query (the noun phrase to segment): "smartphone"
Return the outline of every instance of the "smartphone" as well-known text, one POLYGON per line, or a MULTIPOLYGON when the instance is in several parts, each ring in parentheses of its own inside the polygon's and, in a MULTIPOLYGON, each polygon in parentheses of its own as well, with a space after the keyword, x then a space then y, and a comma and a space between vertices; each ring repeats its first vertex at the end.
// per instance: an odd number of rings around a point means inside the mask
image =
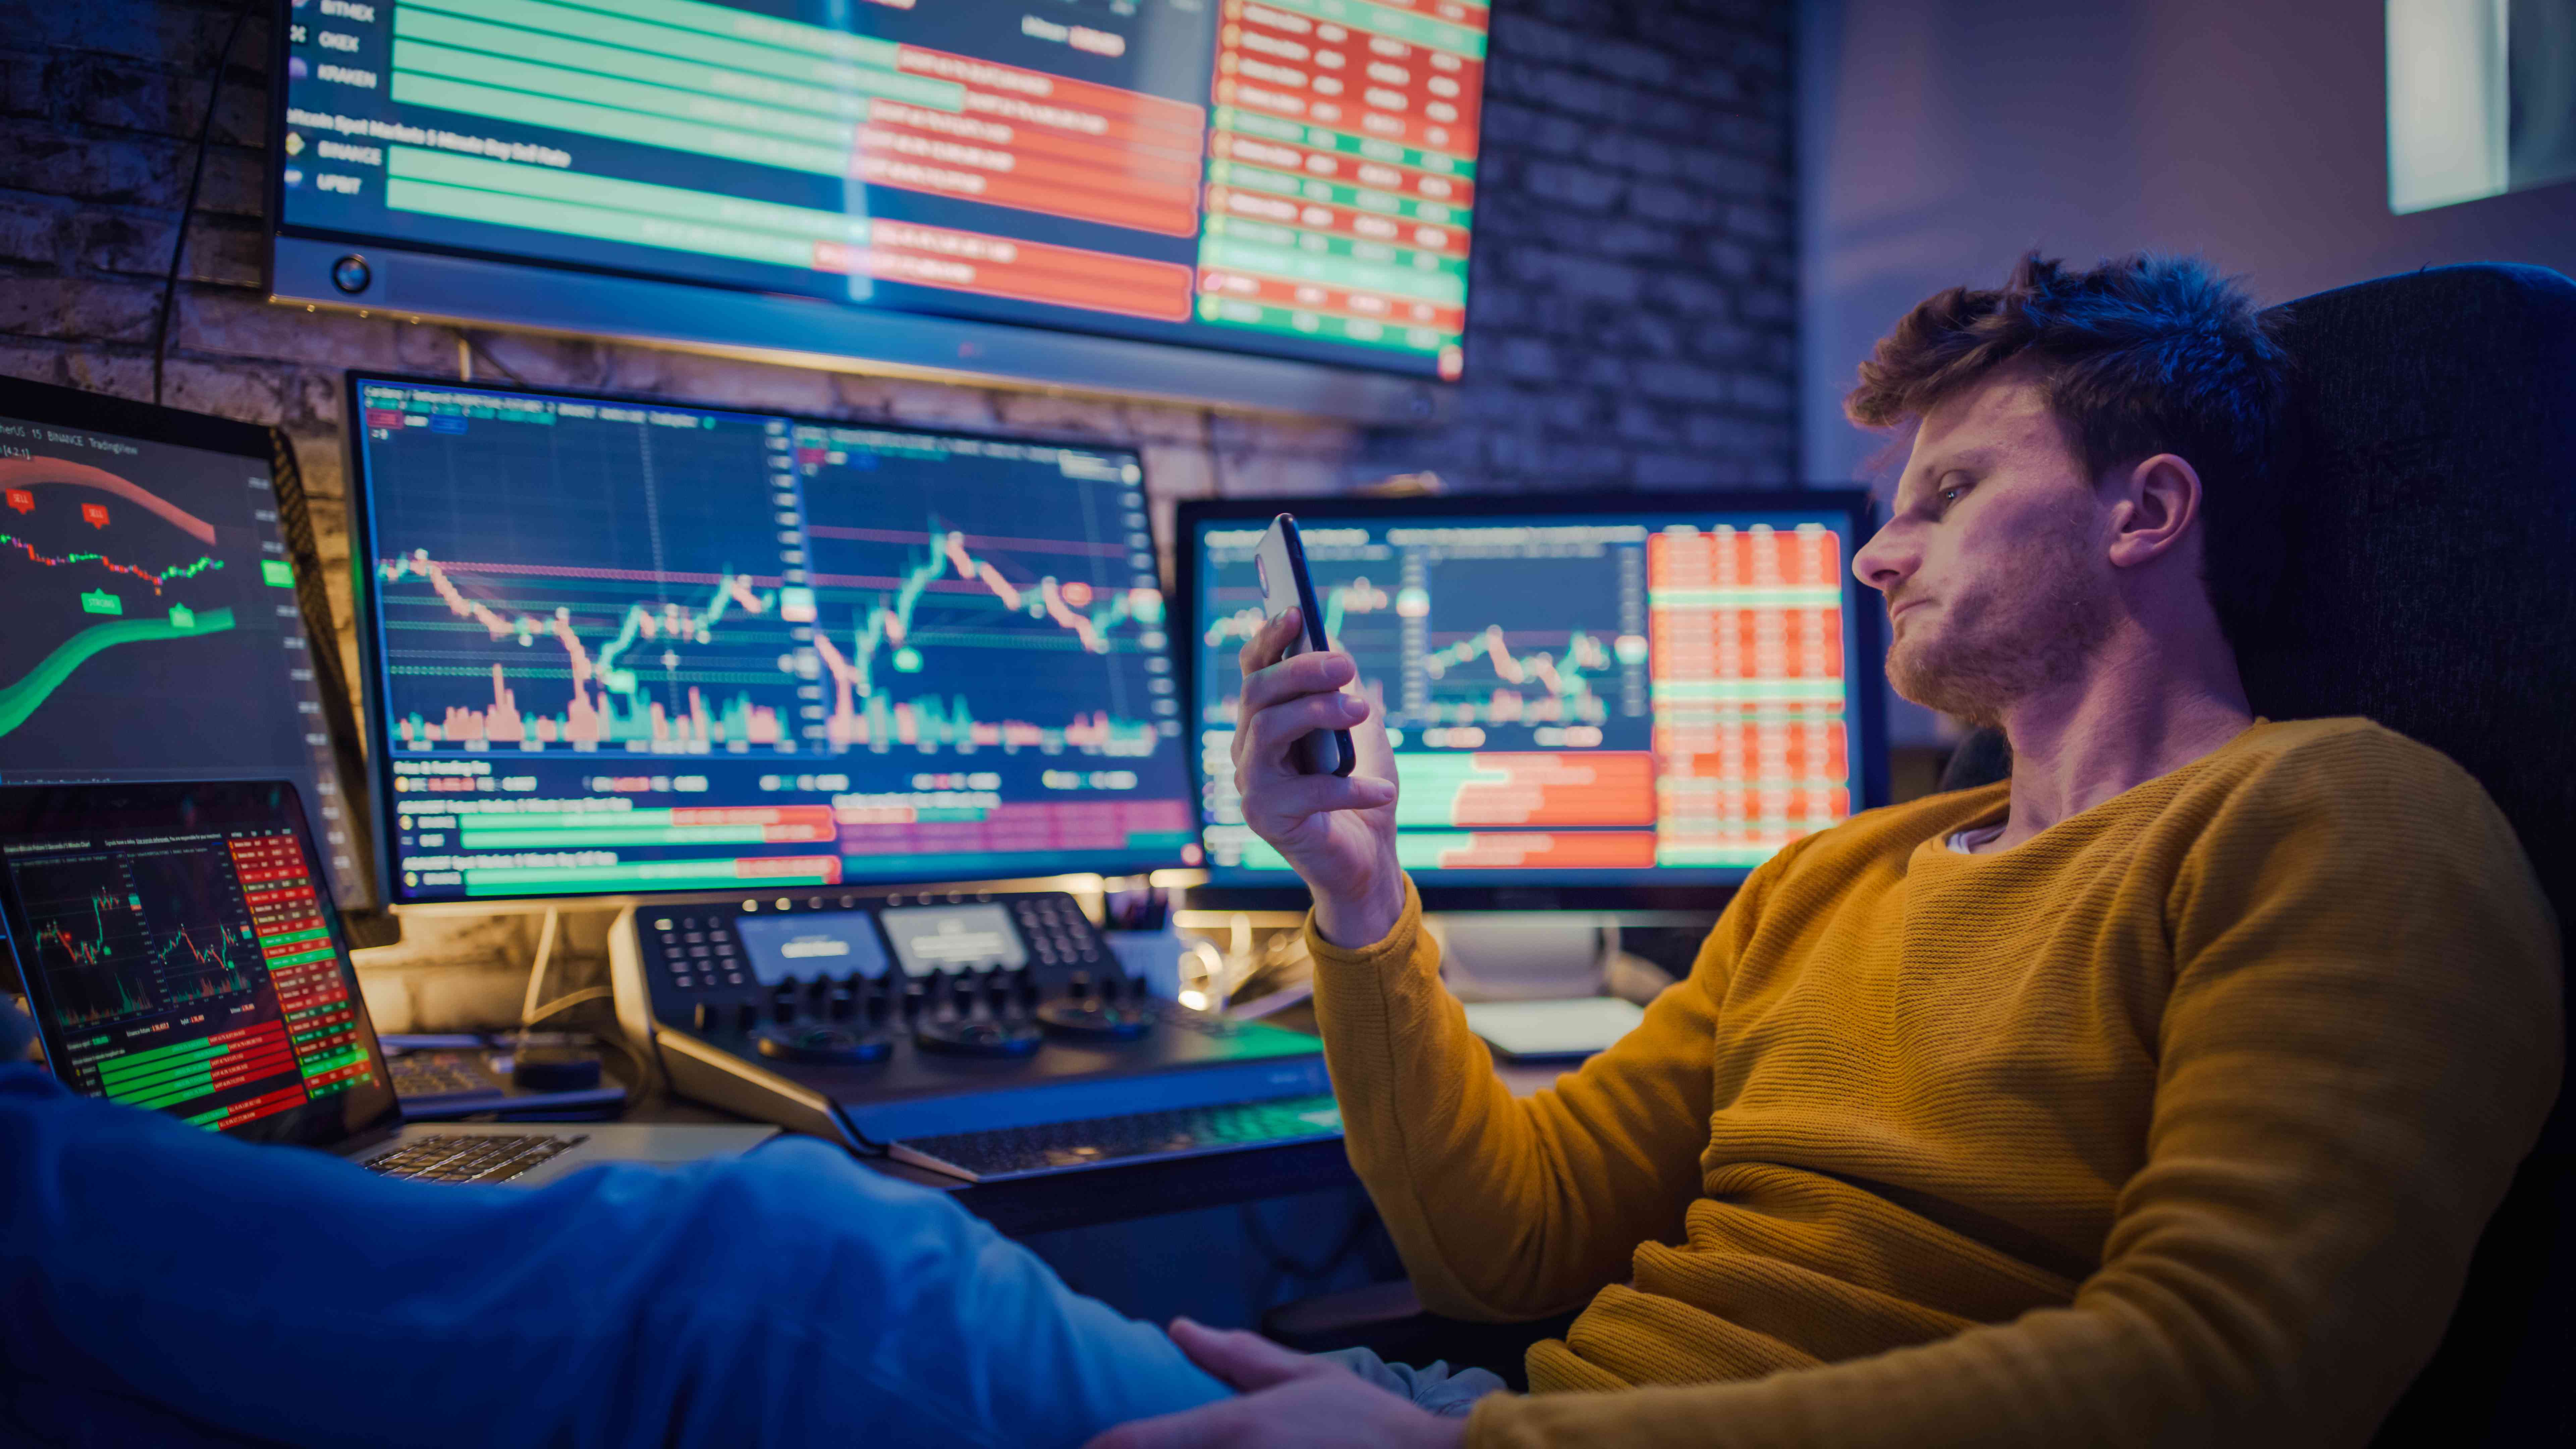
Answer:
MULTIPOLYGON (((1257 548, 1255 558, 1265 617, 1274 620, 1293 607, 1300 611, 1303 626, 1298 637, 1291 640, 1282 658, 1327 650, 1329 646, 1293 514, 1281 513, 1274 518, 1257 548)), ((1301 773, 1349 776, 1356 760, 1352 738, 1348 730, 1314 731, 1291 743, 1290 758, 1301 773)))

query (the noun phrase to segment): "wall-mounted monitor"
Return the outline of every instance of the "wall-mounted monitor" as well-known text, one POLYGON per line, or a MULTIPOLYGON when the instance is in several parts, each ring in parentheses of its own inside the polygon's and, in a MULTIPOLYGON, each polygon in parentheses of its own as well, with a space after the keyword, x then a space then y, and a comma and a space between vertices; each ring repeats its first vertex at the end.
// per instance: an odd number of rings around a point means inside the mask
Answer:
POLYGON ((1198 852, 1140 461, 1132 451, 808 421, 772 414, 354 375, 349 382, 358 617, 391 899, 398 903, 812 888, 860 882, 943 882, 1192 865, 1198 852))
POLYGON ((1241 646, 1263 620, 1254 549, 1272 515, 1294 512, 1328 636, 1349 653, 1388 730, 1400 779, 1398 854, 1432 908, 1654 907, 1705 910, 1788 842, 1885 800, 1887 784, 1877 609, 1848 570, 1871 518, 1866 494, 1842 489, 1758 493, 1188 501, 1180 510, 1178 638, 1182 645, 1212 903, 1252 906, 1301 902, 1304 890, 1279 854, 1245 827, 1231 769, 1241 646))
POLYGON ((1460 376, 1487 11, 1485 0, 1081 0, 1037 6, 988 0, 295 0, 280 35, 273 289, 279 299, 788 356, 1401 421, 1435 414, 1439 381, 1460 376))

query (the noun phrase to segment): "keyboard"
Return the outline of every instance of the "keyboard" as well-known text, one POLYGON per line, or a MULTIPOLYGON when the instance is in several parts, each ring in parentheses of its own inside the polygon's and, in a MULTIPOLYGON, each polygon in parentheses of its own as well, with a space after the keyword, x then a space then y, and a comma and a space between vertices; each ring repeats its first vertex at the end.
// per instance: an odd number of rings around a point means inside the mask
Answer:
POLYGON ((387 1064, 395 1091, 406 1104, 467 1097, 498 1097, 506 1094, 510 1084, 489 1069, 479 1052, 439 1051, 388 1055, 387 1064))
POLYGON ((396 1178, 441 1182, 500 1182, 520 1175, 588 1140, 586 1135, 491 1135, 443 1134, 419 1137, 363 1164, 370 1171, 396 1178))
POLYGON ((893 1158, 979 1183, 1063 1173, 1148 1160, 1180 1158, 1340 1137, 1342 1121, 1333 1096, 1314 1095, 925 1137, 894 1142, 888 1150, 893 1158))

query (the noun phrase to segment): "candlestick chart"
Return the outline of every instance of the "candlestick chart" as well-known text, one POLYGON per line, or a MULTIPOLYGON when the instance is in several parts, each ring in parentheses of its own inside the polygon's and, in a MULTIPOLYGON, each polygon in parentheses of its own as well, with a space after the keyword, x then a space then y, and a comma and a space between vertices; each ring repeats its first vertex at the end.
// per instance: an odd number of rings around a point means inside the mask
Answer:
POLYGON ((376 669, 388 707, 377 725, 394 760, 394 853, 414 898, 565 894, 1011 875, 1065 858, 1153 865, 1187 860, 1192 842, 1159 586, 1137 462, 1119 453, 749 415, 364 381, 376 669))
POLYGON ((61 417, 82 405, 39 389, 0 418, 0 435, 30 443, 0 447, 0 778, 16 783, 130 779, 290 778, 297 783, 340 886, 354 902, 369 897, 344 814, 266 458, 70 426, 61 417))
MULTIPOLYGON (((1088 575, 1093 557, 1123 560, 1125 549, 1066 540, 973 540, 932 520, 918 537, 894 531, 815 525, 814 537, 849 550, 867 544, 905 552, 893 589, 850 608, 848 628, 837 637, 827 619, 814 641, 831 683, 831 704, 822 729, 834 748, 1000 749, 1144 756, 1154 752, 1157 734, 1151 719, 1121 717, 1114 682, 1087 711, 1078 700, 1070 717, 1059 722, 977 717, 964 687, 943 697, 900 688, 907 676, 919 676, 943 650, 959 650, 957 666, 939 671, 995 699, 1018 690, 1025 671, 1070 650, 1097 657, 1134 649, 1136 636, 1160 627, 1163 600, 1151 584, 1114 585, 1007 566, 992 543, 1015 543, 1078 560, 1075 573, 1088 575)), ((863 590, 875 575, 826 573, 817 580, 834 591, 863 590)))
MULTIPOLYGON (((402 746, 423 748, 449 744, 542 748, 617 745, 670 753, 786 746, 779 703, 759 703, 749 688, 716 692, 729 679, 778 687, 783 670, 738 658, 745 646, 722 632, 729 619, 755 622, 779 612, 780 591, 757 589, 749 576, 720 572, 694 604, 665 598, 638 601, 608 589, 579 612, 567 601, 544 610, 543 586, 527 569, 498 571, 496 598, 524 588, 521 605, 496 607, 459 584, 453 574, 478 566, 444 565, 417 549, 412 555, 379 563, 379 579, 389 590, 413 581, 425 583, 451 616, 483 631, 486 640, 527 651, 544 650, 543 662, 514 671, 504 662, 491 663, 489 704, 449 703, 435 720, 415 709, 398 717, 393 728, 402 746), (564 680, 555 710, 521 709, 514 677, 564 680)), ((757 636, 748 642, 754 652, 769 639, 757 636)), ((593 585, 604 570, 583 570, 593 585)))
POLYGON ((410 753, 793 753, 802 628, 813 616, 794 561, 798 514, 783 432, 747 416, 586 408, 570 413, 497 411, 461 395, 365 410, 379 468, 386 470, 372 571, 382 604, 391 748, 410 753))
MULTIPOLYGON (((1644 749, 1651 721, 1642 693, 1646 649, 1635 551, 1598 550, 1586 555, 1491 558, 1438 549, 1394 549, 1380 543, 1346 546, 1326 543, 1306 550, 1327 639, 1355 657, 1364 690, 1384 706, 1386 723, 1400 731, 1452 728, 1478 732, 1480 742, 1529 744, 1528 729, 1577 725, 1604 732, 1593 743, 1644 749)), ((1236 708, 1237 650, 1261 625, 1260 591, 1248 559, 1221 552, 1203 561, 1210 609, 1200 635, 1202 679, 1216 683, 1203 708, 1204 723, 1230 725, 1236 708)))
POLYGON ((1137 479, 1090 455, 993 445, 1008 456, 968 472, 972 454, 896 449, 863 430, 811 428, 797 437, 819 615, 814 641, 825 698, 809 708, 807 728, 836 750, 1074 754, 1174 761, 1159 722, 1176 712, 1164 649, 1164 611, 1137 479))
POLYGON ((191 672, 179 658, 137 659, 127 646, 163 641, 191 642, 231 630, 235 595, 214 525, 120 474, 68 457, 0 458, 0 585, 10 603, 10 627, 0 631, 0 739, 13 735, 44 713, 12 751, 60 750, 93 726, 69 709, 44 707, 89 667, 78 696, 120 688, 111 676, 191 672))
POLYGON ((34 964, 45 975, 59 1018, 69 1025, 88 1025, 142 1016, 257 988, 265 981, 258 941, 219 855, 150 852, 146 854, 84 854, 17 865, 12 872, 32 926, 34 964))

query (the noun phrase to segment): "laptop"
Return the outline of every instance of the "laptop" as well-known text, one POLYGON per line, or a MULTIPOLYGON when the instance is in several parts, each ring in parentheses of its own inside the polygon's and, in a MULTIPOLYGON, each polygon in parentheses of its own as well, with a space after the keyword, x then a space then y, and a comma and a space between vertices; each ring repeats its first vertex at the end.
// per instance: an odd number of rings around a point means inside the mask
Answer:
POLYGON ((0 921, 51 1070, 76 1091, 155 1110, 248 1141, 300 1145, 352 1159, 381 1174, 425 1180, 539 1186, 601 1161, 673 1163, 736 1155, 778 1134, 776 1127, 699 1124, 405 1124, 385 1055, 370 1020, 295 786, 284 781, 0 786, 0 921))

